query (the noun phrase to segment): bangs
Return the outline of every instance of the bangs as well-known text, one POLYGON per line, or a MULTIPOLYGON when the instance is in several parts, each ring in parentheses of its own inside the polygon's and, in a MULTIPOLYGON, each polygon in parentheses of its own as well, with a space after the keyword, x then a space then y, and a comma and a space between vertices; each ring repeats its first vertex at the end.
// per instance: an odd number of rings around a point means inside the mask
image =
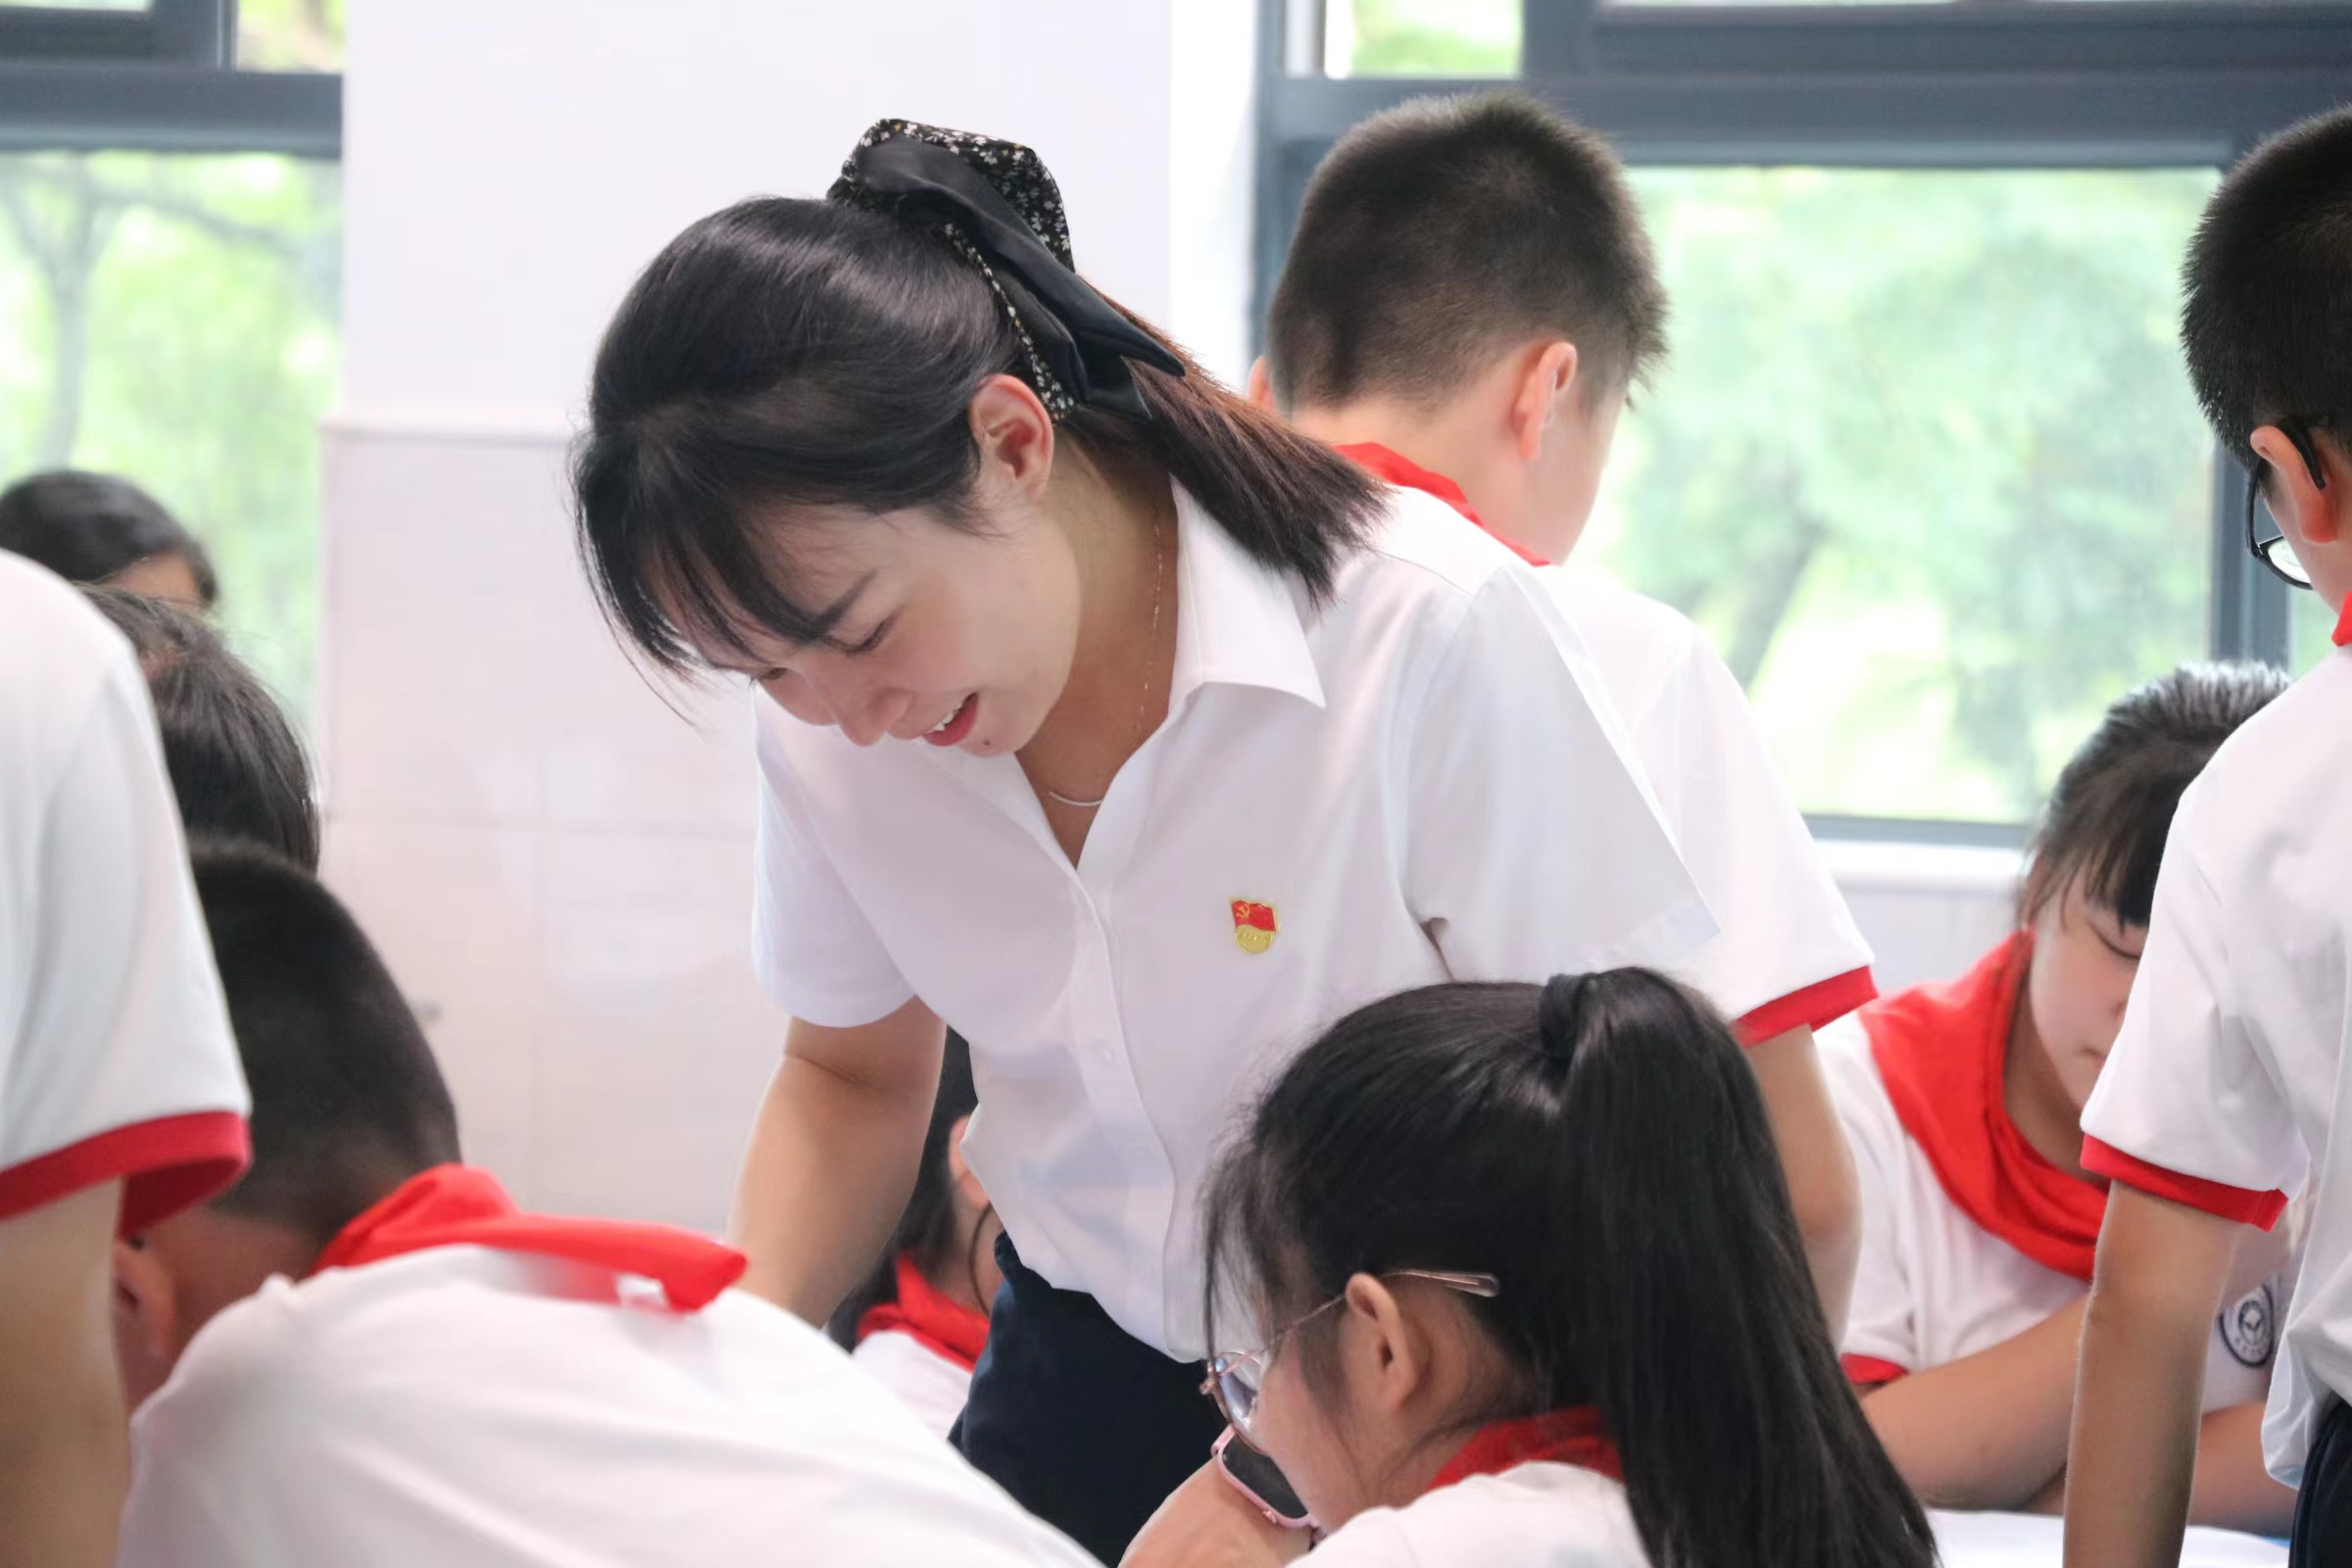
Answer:
POLYGON ((798 574, 778 529, 759 529, 750 516, 757 500, 699 482, 659 435, 616 432, 582 444, 574 463, 579 549, 600 610, 617 632, 656 667, 674 676, 710 671, 713 655, 753 661, 752 635, 762 634, 802 647, 828 642, 857 593, 823 606, 805 603, 781 585, 798 574))
POLYGON ((2122 801, 2103 837, 2077 850, 2074 866, 2053 868, 2079 876, 2085 899, 2127 926, 2145 928, 2150 921, 2155 887, 2180 791, 2158 788, 2136 801, 2122 801))

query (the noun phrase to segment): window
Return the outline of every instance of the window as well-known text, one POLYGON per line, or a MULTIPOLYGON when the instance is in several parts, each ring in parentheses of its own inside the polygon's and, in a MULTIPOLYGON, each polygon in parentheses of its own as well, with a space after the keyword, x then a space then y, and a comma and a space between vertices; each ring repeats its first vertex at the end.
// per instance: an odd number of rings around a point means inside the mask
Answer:
POLYGON ((1321 55, 1325 75, 1505 77, 1517 74, 1520 54, 1520 8, 1517 0, 1339 0, 1327 11, 1321 55))
POLYGON ((1674 309, 1671 359, 1625 422, 1594 563, 1700 620, 1746 688, 1792 791, 1817 813, 2021 822, 2110 698, 2207 646, 2211 450, 2173 347, 2171 304, 2180 254, 2215 177, 2212 172, 1919 172, 1788 168, 1640 170, 1636 175, 1674 309))
POLYGON ((1417 93, 1515 78, 1617 140, 1632 169, 1673 304, 1670 360, 1629 413, 1581 562, 1691 613, 1743 681, 1790 788, 1822 832, 2014 842, 2063 762, 2115 695, 2183 660, 2227 655, 2307 665, 2333 627, 2244 557, 2235 466, 2219 458, 2188 392, 2177 346, 2178 267, 2197 216, 2227 163, 2275 128, 2352 96, 2352 5, 2069 4, 2059 0, 1926 0, 1900 10, 1730 0, 1558 0, 1446 5, 1435 0, 1324 0, 1319 47, 1301 47, 1298 10, 1271 27, 1258 237, 1263 304, 1308 173, 1335 137, 1365 115, 1417 93))
MULTIPOLYGON (((235 13, 237 65, 264 65, 281 79, 202 58, 111 72, 89 59, 55 68, 48 46, 11 58, 9 32, 0 30, 0 337, 18 350, 0 360, 0 485, 47 467, 75 466, 122 473, 152 492, 204 541, 221 578, 220 620, 235 646, 301 716, 311 710, 317 648, 318 422, 334 394, 339 345, 339 79, 341 10, 338 0, 247 0, 235 13), (62 71, 78 90, 62 100, 48 90, 62 71)), ((157 0, 147 21, 226 36, 220 12, 188 20, 185 0, 157 0)), ((79 48, 91 35, 28 34, 79 48)))

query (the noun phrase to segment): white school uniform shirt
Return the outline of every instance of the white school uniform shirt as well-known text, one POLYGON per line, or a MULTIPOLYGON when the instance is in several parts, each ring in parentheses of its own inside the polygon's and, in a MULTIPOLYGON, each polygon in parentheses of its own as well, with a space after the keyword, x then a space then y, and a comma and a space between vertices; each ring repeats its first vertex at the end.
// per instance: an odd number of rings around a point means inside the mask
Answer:
POLYGON ((2352 1044, 2352 612, 2346 612, 2332 655, 2230 736, 2183 797, 2172 826, 2154 899, 2149 935, 2120 1035, 2083 1113, 2084 1165, 2113 1179, 2228 1218, 2270 1226, 2290 1194, 2303 1193, 2309 1207, 2303 1256, 2263 1435, 2271 1473, 2294 1486, 2318 1421, 2331 1401, 2352 1396, 2352 1164, 2332 1143, 2352 1086, 2342 1067, 2352 1044))
MULTIPOLYGON (((1841 1352, 1860 1382, 1948 1365, 2013 1339, 2087 1295, 2088 1283, 2037 1261, 1977 1223, 1950 1198, 1926 1152, 1904 1127, 1880 1076, 1864 1024, 1852 1017, 1825 1028, 1818 1040, 1832 1097, 1855 1158, 1862 1210, 1860 1250, 1841 1352)), ((2203 1409, 2211 1411, 2267 1397, 2278 1327, 2294 1283, 2282 1239, 2262 1238, 2261 1273, 2218 1314, 2209 1344, 2203 1409)))
POLYGON ((603 1270, 527 1254, 449 1245, 292 1282, 276 1278, 210 1322, 132 1422, 133 1479, 117 1568, 247 1568, 333 1563, 338 1568, 703 1568, 712 1564, 786 1562, 810 1568, 903 1568, 908 1564, 1087 1568, 1094 1560, 971 1469, 811 1327, 745 1292, 729 1291, 696 1313, 673 1313, 603 1270))
POLYGON ((72 587, 24 560, 0 552, 0 1221, 107 1181, 123 1180, 122 1228, 133 1231, 226 1187, 246 1161, 245 1090, 166 773, 146 685, 127 643, 72 587))
POLYGON ((1722 930, 1676 970, 1740 1024, 1742 1039, 1756 1043, 1801 1025, 1818 1029, 1873 999, 1872 955, 1776 769, 1741 688, 1706 637, 1686 615, 1664 604, 1574 568, 1546 567, 1540 572, 1592 656, 1683 858, 1722 930))
POLYGON ((1622 1485, 1598 1472, 1563 1463, 1535 1460, 1496 1474, 1476 1475, 1428 1493, 1401 1507, 1375 1508, 1356 1515, 1318 1545, 1310 1556, 1318 1568, 1649 1568, 1622 1485))
POLYGON ((852 1360, 897 1397, 925 1427, 945 1439, 967 1403, 971 1371, 908 1334, 891 1329, 865 1335, 852 1353, 852 1360))
POLYGON ((1058 848, 1018 761, 905 742, 858 749, 835 729, 803 724, 755 692, 761 779, 755 952, 766 987, 793 1015, 825 1026, 862 1025, 919 997, 970 1042, 980 1107, 962 1146, 1028 1265, 1057 1287, 1090 1293, 1127 1333, 1183 1360, 1203 1355, 1196 1192, 1240 1108, 1316 1033, 1351 1008, 1406 988, 1452 979, 1525 979, 1635 963, 1672 965, 1714 929, 1627 757, 1587 654, 1531 571, 1434 499, 1399 492, 1369 542, 1341 563, 1329 604, 1314 607, 1296 579, 1256 564, 1183 491, 1177 490, 1177 642, 1168 719, 1118 772, 1075 867, 1058 848), (1273 940, 1240 940, 1248 906, 1273 908, 1273 940))

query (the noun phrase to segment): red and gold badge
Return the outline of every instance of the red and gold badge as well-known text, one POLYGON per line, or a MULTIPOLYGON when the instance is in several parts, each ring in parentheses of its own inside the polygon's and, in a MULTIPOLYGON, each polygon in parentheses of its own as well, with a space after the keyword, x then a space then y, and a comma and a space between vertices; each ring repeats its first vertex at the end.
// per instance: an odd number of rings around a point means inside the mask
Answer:
POLYGON ((1253 955, 1263 954, 1270 948, 1278 932, 1276 911, 1272 906, 1244 900, 1235 900, 1231 906, 1237 945, 1245 952, 1253 955))

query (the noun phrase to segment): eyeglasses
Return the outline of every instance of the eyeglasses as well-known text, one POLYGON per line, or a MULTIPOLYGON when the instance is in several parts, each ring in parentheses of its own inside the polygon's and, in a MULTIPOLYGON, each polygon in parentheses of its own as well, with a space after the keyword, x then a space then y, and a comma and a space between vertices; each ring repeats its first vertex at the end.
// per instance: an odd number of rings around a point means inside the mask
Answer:
MULTIPOLYGON (((1255 1350, 1220 1353, 1210 1361, 1200 1391, 1214 1399, 1229 1425, 1248 1439, 1250 1435, 1264 1377, 1279 1347, 1302 1326, 1346 1300, 1344 1293, 1287 1323, 1255 1350)), ((1399 1268, 1378 1276, 1382 1279, 1419 1279, 1473 1297, 1492 1298, 1499 1295, 1499 1282, 1490 1274, 1399 1268)))
MULTIPOLYGON (((2260 536, 2256 514, 2263 502, 2261 479, 2267 462, 2258 456, 2249 468, 2246 507, 2247 545, 2251 554, 2289 586, 2310 589, 2312 581, 2281 529, 2267 539, 2260 536)), ((2274 421, 2297 451, 2316 487, 2325 489, 2326 475, 2304 422, 2283 418, 2274 421)))

